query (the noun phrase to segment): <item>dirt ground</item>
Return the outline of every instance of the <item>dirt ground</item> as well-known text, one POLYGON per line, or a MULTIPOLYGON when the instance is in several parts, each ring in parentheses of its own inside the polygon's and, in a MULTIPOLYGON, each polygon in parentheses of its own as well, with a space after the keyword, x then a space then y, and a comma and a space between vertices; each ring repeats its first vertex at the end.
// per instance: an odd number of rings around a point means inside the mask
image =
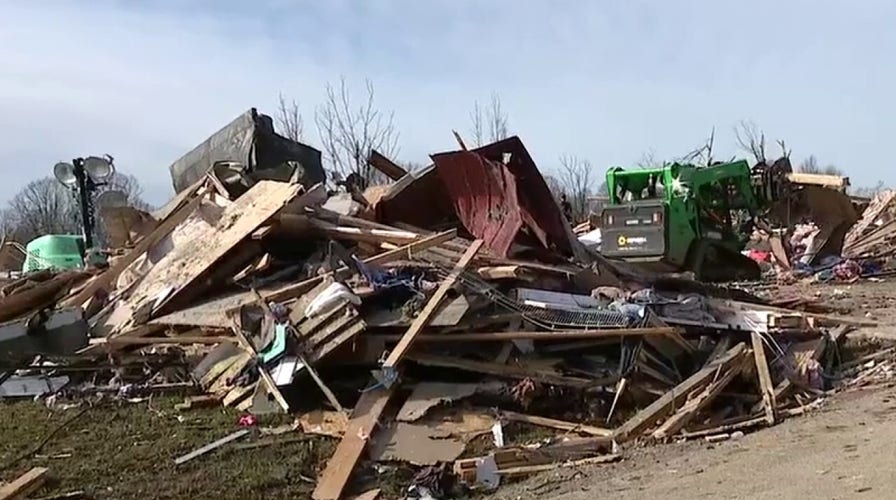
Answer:
POLYGON ((560 469, 502 489, 493 497, 503 499, 548 498, 556 500, 589 500, 594 498, 687 500, 703 498, 712 499, 804 499, 820 500, 853 498, 892 499, 896 488, 896 456, 891 443, 896 442, 896 388, 887 387, 873 390, 837 395, 822 409, 812 414, 788 420, 777 426, 748 434, 741 439, 712 444, 701 441, 665 445, 626 451, 624 460, 618 463, 577 469, 560 469))
MULTIPOLYGON (((50 467, 50 481, 33 498, 83 491, 88 497, 100 499, 253 498, 309 498, 316 477, 335 447, 335 439, 294 435, 261 437, 257 429, 237 443, 177 467, 173 459, 239 429, 235 412, 216 408, 178 412, 173 408, 180 398, 164 398, 138 404, 106 403, 81 413, 83 407, 60 412, 48 410, 42 402, 0 403, 0 478, 8 480, 35 466, 50 467)), ((624 450, 624 460, 610 465, 560 469, 501 487, 492 497, 502 499, 552 498, 558 500, 665 498, 669 500, 703 498, 802 498, 810 496, 815 500, 849 498, 894 498, 896 458, 890 443, 896 442, 896 385, 831 396, 821 410, 739 438, 715 444, 698 441, 624 450)), ((879 321, 883 326, 858 330, 852 336, 871 336, 896 340, 896 282, 807 287, 802 290, 829 305, 850 310, 850 315, 879 321)), ((383 498, 399 498, 410 477, 405 469, 369 468, 359 471, 364 485, 383 487, 383 498)), ((262 418, 259 428, 288 424, 289 417, 262 418)))

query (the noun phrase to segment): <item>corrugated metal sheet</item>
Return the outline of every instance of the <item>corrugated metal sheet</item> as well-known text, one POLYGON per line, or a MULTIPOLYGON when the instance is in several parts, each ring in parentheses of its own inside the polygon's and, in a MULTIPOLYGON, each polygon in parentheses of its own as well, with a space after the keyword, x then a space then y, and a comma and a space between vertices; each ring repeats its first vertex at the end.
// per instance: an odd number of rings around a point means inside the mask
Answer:
POLYGON ((500 255, 507 256, 514 242, 539 246, 567 255, 572 253, 568 227, 543 178, 519 138, 514 137, 474 150, 437 154, 432 157, 439 177, 452 200, 459 219, 471 234, 484 240, 488 248, 500 255), (510 155, 506 164, 502 161, 510 155))
POLYGON ((523 225, 521 210, 517 198, 516 179, 504 165, 489 161, 479 154, 472 152, 440 153, 432 156, 439 176, 453 200, 456 212, 466 229, 477 238, 484 240, 485 245, 500 256, 507 256, 511 247, 523 225))

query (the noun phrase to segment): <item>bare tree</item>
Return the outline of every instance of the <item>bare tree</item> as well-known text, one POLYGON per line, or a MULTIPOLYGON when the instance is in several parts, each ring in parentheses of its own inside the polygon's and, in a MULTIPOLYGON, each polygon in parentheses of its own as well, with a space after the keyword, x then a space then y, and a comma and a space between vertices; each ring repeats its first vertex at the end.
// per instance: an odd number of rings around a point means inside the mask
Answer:
MULTIPOLYGON (((734 129, 736 141, 739 147, 745 152, 751 155, 756 163, 762 163, 766 161, 766 138, 764 133, 751 121, 742 120, 734 129)), ((783 141, 780 144, 784 149, 783 141)))
POLYGON ((683 163, 692 163, 701 166, 708 166, 714 163, 713 151, 715 135, 715 127, 713 127, 709 137, 698 147, 681 157, 679 161, 683 163))
MULTIPOLYGON (((39 236, 51 234, 78 234, 82 231, 80 210, 75 192, 67 188, 50 176, 29 183, 11 199, 3 213, 4 217, 5 230, 18 241, 27 242, 39 236)), ((135 176, 117 173, 106 184, 100 187, 99 192, 111 190, 121 191, 127 198, 128 204, 142 210, 147 210, 151 208, 142 198, 142 188, 135 176)))
POLYGON ((470 114, 471 122, 471 131, 476 147, 499 141, 505 139, 509 136, 508 129, 508 114, 504 111, 500 97, 497 93, 492 92, 488 106, 482 106, 478 101, 474 101, 474 107, 470 114))
POLYGON ((591 164, 588 160, 572 155, 562 155, 560 159, 560 184, 564 193, 572 207, 573 222, 582 220, 588 215, 589 197, 593 194, 595 180, 591 164))
POLYGON ((843 172, 840 169, 833 165, 828 165, 824 167, 821 167, 817 159, 814 155, 811 155, 802 161, 797 170, 804 173, 816 174, 820 174, 842 176, 843 172))
POLYGON ((63 187, 58 181, 50 177, 46 177, 29 183, 10 200, 6 211, 11 234, 19 241, 27 242, 39 236, 47 234, 75 234, 80 232, 80 215, 72 192, 63 187))
POLYGON ((304 132, 304 122, 300 110, 298 102, 294 100, 287 101, 282 93, 278 96, 278 106, 276 116, 277 127, 279 134, 287 138, 298 142, 302 140, 304 132))
POLYGON ((360 106, 353 104, 344 76, 336 87, 327 83, 326 91, 327 95, 326 102, 317 108, 315 120, 324 149, 324 159, 330 171, 344 178, 353 173, 357 175, 368 185, 380 182, 384 178, 377 170, 367 164, 367 159, 371 150, 375 149, 387 157, 394 157, 398 151, 398 132, 394 124, 394 113, 383 114, 375 105, 375 96, 373 84, 370 80, 366 80, 366 98, 360 106))

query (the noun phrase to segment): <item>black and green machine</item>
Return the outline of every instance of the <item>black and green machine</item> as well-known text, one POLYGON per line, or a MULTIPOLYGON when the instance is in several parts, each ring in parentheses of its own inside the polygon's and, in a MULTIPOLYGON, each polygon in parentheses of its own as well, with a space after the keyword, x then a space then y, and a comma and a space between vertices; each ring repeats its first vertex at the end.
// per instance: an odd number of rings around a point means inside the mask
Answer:
POLYGON ((786 195, 789 165, 772 167, 762 164, 752 168, 743 160, 702 167, 688 164, 673 163, 657 168, 624 169, 619 167, 611 168, 606 175, 609 200, 601 215, 601 252, 604 256, 641 264, 662 271, 692 271, 701 281, 720 281, 757 279, 761 274, 758 264, 741 253, 748 241, 753 222, 767 210, 774 201, 786 195))

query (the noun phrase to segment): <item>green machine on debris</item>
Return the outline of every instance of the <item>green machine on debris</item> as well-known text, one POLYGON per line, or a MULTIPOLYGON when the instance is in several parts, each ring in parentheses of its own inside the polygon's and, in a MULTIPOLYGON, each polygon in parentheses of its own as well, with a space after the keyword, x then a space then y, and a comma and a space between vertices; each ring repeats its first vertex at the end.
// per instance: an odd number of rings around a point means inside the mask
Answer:
POLYGON ((619 167, 612 168, 605 174, 610 198, 601 215, 602 255, 665 270, 688 270, 702 281, 719 281, 759 278, 760 272, 758 264, 741 253, 749 239, 753 221, 787 193, 786 174, 792 171, 788 162, 776 162, 774 166, 761 165, 751 168, 745 160, 719 163, 704 167, 675 163, 658 168, 624 170, 619 167))

